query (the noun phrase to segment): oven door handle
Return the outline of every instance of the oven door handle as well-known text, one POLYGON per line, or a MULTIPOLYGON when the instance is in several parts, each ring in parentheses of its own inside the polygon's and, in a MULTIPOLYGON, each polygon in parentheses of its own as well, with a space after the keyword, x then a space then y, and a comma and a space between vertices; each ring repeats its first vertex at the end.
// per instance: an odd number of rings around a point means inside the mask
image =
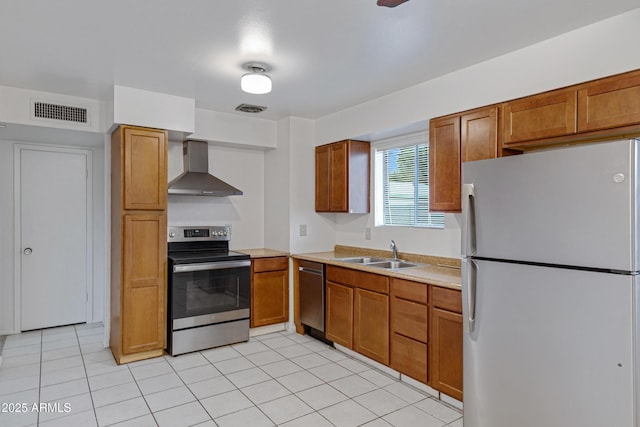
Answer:
POLYGON ((225 261, 205 263, 196 263, 190 264, 174 265, 173 269, 173 273, 195 272, 201 271, 216 270, 245 267, 250 267, 250 260, 244 260, 240 261, 225 261))

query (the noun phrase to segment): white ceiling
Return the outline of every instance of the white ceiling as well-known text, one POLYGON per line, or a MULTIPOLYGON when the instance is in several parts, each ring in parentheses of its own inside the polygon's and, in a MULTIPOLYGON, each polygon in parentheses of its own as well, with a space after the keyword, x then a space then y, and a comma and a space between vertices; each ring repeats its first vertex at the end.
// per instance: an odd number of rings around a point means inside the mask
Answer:
POLYGON ((413 0, 392 9, 377 6, 375 0, 0 0, 0 85, 18 87, 105 100, 115 84, 194 98, 198 107, 231 113, 240 102, 263 105, 269 108, 257 117, 276 119, 291 115, 315 118, 358 104, 638 7, 638 0, 413 0), (273 92, 266 95, 244 94, 239 87, 243 63, 251 61, 264 62, 272 66, 273 92))

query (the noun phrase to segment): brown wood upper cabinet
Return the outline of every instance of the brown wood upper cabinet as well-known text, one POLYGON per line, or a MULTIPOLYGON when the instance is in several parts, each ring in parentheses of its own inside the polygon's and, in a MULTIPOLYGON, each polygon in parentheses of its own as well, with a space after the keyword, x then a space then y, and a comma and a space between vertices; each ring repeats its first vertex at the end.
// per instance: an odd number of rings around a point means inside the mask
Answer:
POLYGON ((151 129, 132 127, 122 127, 124 150, 123 160, 124 198, 124 209, 132 210, 166 210, 167 198, 167 138, 164 132, 151 129))
POLYGON ((570 135, 576 133, 577 93, 576 88, 567 88, 532 96, 508 102, 503 105, 503 144, 507 146, 518 142, 570 135))
POLYGON ((429 188, 430 194, 430 211, 457 212, 461 211, 461 162, 493 158, 500 156, 498 136, 498 106, 491 106, 466 112, 430 120, 430 143, 429 188))
POLYGON ((111 185, 111 312, 110 347, 118 364, 162 355, 166 340, 167 230, 167 131, 129 126, 120 126, 111 136, 111 160, 112 164, 111 185))
POLYGON ((251 310, 250 321, 251 327, 258 327, 278 323, 282 323, 288 321, 289 315, 288 257, 284 256, 280 257, 256 258, 251 261, 252 276, 251 289, 251 310))
POLYGON ((622 75, 611 77, 586 84, 578 90, 578 128, 579 132, 596 131, 611 128, 640 124, 640 70, 622 75))
POLYGON ((316 178, 315 193, 315 207, 317 212, 369 213, 370 209, 369 205, 370 161, 370 143, 365 141, 346 140, 320 146, 315 149, 316 178))

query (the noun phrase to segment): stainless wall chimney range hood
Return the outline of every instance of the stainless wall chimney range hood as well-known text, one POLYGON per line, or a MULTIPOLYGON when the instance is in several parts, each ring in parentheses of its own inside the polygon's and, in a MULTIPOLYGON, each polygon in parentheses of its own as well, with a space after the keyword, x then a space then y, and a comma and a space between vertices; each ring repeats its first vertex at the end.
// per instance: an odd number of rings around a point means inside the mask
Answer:
POLYGON ((243 192, 212 175, 208 171, 208 143, 204 141, 188 140, 183 142, 184 172, 168 183, 168 194, 187 195, 212 196, 219 196, 242 195, 243 192))

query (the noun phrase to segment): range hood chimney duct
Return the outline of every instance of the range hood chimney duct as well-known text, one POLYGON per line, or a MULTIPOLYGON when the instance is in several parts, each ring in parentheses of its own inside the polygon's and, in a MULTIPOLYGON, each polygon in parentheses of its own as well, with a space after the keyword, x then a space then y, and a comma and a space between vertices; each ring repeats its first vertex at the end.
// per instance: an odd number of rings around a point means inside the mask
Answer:
POLYGON ((168 193, 180 195, 219 196, 242 195, 243 192, 210 174, 208 170, 208 143, 204 141, 191 140, 183 141, 183 150, 184 172, 171 181, 168 186, 168 193))

